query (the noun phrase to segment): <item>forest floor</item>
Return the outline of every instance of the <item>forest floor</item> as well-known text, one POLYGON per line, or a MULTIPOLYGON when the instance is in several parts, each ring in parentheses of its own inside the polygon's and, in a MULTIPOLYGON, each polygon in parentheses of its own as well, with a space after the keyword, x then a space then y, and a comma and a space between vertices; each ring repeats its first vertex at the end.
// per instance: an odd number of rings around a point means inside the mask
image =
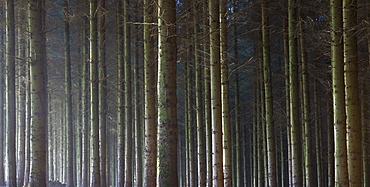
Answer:
POLYGON ((67 184, 63 184, 57 181, 49 181, 48 185, 49 184, 48 186, 51 187, 65 187, 66 185, 67 184))
MULTIPOLYGON (((67 184, 63 184, 58 181, 49 181, 48 183, 48 187, 65 187, 66 185, 67 184)), ((4 184, 0 184, 0 187, 6 187, 6 185, 4 184)))

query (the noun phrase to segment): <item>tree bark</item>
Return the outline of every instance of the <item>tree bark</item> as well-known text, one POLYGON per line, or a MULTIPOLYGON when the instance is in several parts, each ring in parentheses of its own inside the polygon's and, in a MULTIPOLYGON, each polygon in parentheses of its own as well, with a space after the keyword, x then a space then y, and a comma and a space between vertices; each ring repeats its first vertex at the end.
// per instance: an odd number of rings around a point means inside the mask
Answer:
POLYGON ((158 40, 159 44, 158 46, 159 52, 158 81, 157 85, 158 97, 158 134, 157 169, 158 171, 157 186, 164 186, 173 187, 178 186, 177 152, 178 133, 177 124, 177 114, 176 105, 177 101, 176 90, 176 63, 177 59, 176 28, 176 2, 173 0, 158 0, 158 30, 159 36, 158 40))
POLYGON ((358 73, 357 40, 357 28, 357 0, 343 0, 343 27, 344 35, 343 33, 344 57, 344 73, 346 110, 347 136, 348 169, 349 185, 352 186, 360 186, 362 177, 361 170, 362 172, 361 157, 361 116, 359 94, 358 73))
POLYGON ((6 33, 7 37, 6 48, 6 110, 6 142, 7 148, 7 172, 8 170, 7 186, 16 186, 16 150, 16 101, 15 78, 15 44, 15 21, 14 4, 14 0, 6 0, 6 33))
POLYGON ((31 159, 32 165, 30 177, 30 186, 45 187, 47 186, 47 145, 45 145, 47 138, 47 118, 47 102, 45 73, 46 57, 46 53, 44 19, 44 8, 45 2, 42 0, 29 0, 29 25, 31 37, 30 43, 31 53, 30 79, 31 83, 31 139, 31 145, 32 149, 31 154, 31 159))
POLYGON ((144 98, 145 102, 145 136, 144 171, 144 186, 147 187, 155 186, 157 173, 156 164, 157 156, 156 158, 157 148, 157 141, 156 137, 157 133, 156 118, 155 98, 156 94, 155 73, 155 63, 156 61, 154 48, 155 44, 154 37, 154 27, 152 24, 155 20, 154 21, 155 11, 154 7, 156 1, 152 0, 144 0, 144 24, 144 44, 144 84, 145 94, 144 98))
POLYGON ((290 111, 291 135, 292 157, 292 177, 294 186, 302 186, 303 184, 302 162, 301 131, 299 116, 299 97, 298 72, 298 68, 297 45, 297 40, 295 37, 296 14, 295 11, 297 5, 296 0, 288 0, 288 28, 289 50, 289 62, 290 92, 290 111))
POLYGON ((90 187, 96 187, 100 186, 100 172, 99 141, 99 95, 98 91, 99 87, 98 66, 99 61, 98 60, 98 48, 97 15, 97 0, 90 0, 90 90, 90 100, 91 106, 90 104, 91 134, 90 144, 91 152, 91 176, 90 187))

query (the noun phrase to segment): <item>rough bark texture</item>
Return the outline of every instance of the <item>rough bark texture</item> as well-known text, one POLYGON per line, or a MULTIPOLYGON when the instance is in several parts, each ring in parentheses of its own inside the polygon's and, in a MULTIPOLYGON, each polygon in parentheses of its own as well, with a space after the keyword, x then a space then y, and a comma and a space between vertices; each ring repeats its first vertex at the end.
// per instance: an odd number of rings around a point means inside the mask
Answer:
POLYGON ((176 105, 177 101, 176 90, 176 63, 177 59, 176 32, 176 27, 175 23, 176 19, 176 2, 173 0, 158 0, 158 30, 159 36, 158 40, 159 44, 158 47, 159 51, 158 80, 157 86, 158 96, 158 134, 157 138, 158 142, 157 161, 157 186, 172 187, 178 186, 177 155, 178 129, 177 124, 177 114, 176 105))
POLYGON ((31 154, 31 159, 32 165, 30 177, 30 186, 35 187, 47 187, 47 142, 45 146, 47 138, 47 118, 47 102, 45 73, 46 57, 46 53, 44 21, 44 0, 32 0, 28 1, 29 9, 29 25, 31 37, 30 45, 31 53, 30 79, 31 83, 31 135, 31 145, 32 149, 31 154))
POLYGON ((224 186, 232 186, 232 156, 231 151, 232 153, 231 134, 230 112, 229 99, 229 83, 228 62, 227 39, 227 20, 226 18, 227 14, 226 0, 221 0, 220 3, 220 52, 221 74, 221 85, 222 119, 222 123, 223 145, 223 166, 224 182, 224 186))
POLYGON ((262 47, 263 69, 263 77, 265 93, 265 109, 266 131, 267 145, 268 167, 268 184, 273 187, 277 186, 277 177, 276 179, 277 174, 276 163, 275 134, 275 130, 273 118, 273 102, 272 93, 271 76, 270 63, 271 65, 270 48, 270 38, 269 27, 268 4, 268 0, 261 0, 262 20, 262 47))
POLYGON ((155 96, 156 92, 155 75, 155 63, 156 61, 154 47, 155 43, 153 33, 154 26, 151 24, 154 23, 154 12, 155 0, 144 0, 144 24, 144 44, 144 80, 145 94, 144 98, 145 102, 145 136, 144 171, 144 186, 147 187, 156 186, 156 166, 157 142, 156 135, 157 131, 156 120, 155 96))
POLYGON ((100 174, 99 141, 99 94, 98 90, 99 86, 98 67, 98 48, 97 15, 96 13, 97 9, 97 0, 90 0, 90 90, 90 107, 91 137, 90 141, 91 157, 91 176, 90 187, 96 187, 100 186, 100 174))
POLYGON ((358 74, 357 39, 356 35, 357 27, 357 0, 343 0, 343 26, 344 64, 344 73, 346 110, 347 136, 348 169, 349 185, 352 186, 360 186, 361 184, 362 173, 361 156, 361 116, 359 94, 358 74))
POLYGON ((294 186, 303 186, 302 162, 301 129, 299 117, 299 97, 298 72, 298 68, 297 45, 297 40, 295 37, 296 13, 295 13, 297 2, 296 4, 296 0, 288 0, 288 27, 289 49, 289 66, 290 88, 290 111, 291 135, 292 157, 292 177, 294 186))
POLYGON ((342 186, 348 186, 348 171, 347 158, 346 125, 345 120, 346 116, 345 111, 344 81, 344 69, 343 48, 342 31, 343 27, 342 22, 342 0, 331 0, 331 41, 332 39, 331 49, 332 57, 331 55, 332 73, 333 95, 333 116, 334 128, 335 156, 335 185, 342 186))

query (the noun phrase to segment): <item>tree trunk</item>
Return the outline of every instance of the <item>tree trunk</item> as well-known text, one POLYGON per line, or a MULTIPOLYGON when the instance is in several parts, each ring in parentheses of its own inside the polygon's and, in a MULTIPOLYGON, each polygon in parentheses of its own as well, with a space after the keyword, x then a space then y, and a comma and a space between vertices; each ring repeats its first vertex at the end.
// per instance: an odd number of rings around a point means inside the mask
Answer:
POLYGON ((155 73, 155 63, 156 61, 154 47, 155 46, 153 26, 155 13, 154 6, 155 0, 144 0, 144 66, 144 80, 145 94, 144 98, 145 102, 145 136, 144 169, 144 186, 147 187, 156 186, 156 170, 157 172, 156 166, 157 156, 156 158, 157 150, 157 143, 156 134, 157 136, 156 117, 155 98, 156 94, 155 73))
POLYGON ((206 135, 206 164, 207 170, 206 174, 207 182, 207 186, 212 186, 213 184, 213 173, 212 166, 213 168, 212 155, 212 144, 211 113, 211 93, 210 88, 211 90, 210 79, 210 59, 208 55, 206 54, 209 54, 210 47, 209 40, 209 27, 208 29, 209 21, 208 11, 209 1, 207 0, 203 0, 205 1, 202 1, 204 15, 203 24, 207 26, 203 28, 204 37, 205 37, 203 45, 204 47, 204 72, 203 70, 204 76, 204 119, 206 135))
POLYGON ((349 186, 360 186, 361 184, 362 169, 361 160, 361 116, 359 94, 358 76, 357 39, 356 35, 357 33, 357 0, 343 0, 343 28, 344 32, 343 36, 344 48, 344 71, 346 111, 347 116, 346 120, 347 126, 347 138, 348 166, 349 186))
POLYGON ((133 177, 132 172, 132 158, 133 152, 132 145, 133 141, 132 118, 132 102, 131 89, 132 91, 131 82, 131 50, 130 27, 128 23, 130 21, 129 12, 129 0, 124 0, 123 5, 124 10, 123 11, 123 19, 124 23, 123 27, 124 33, 124 79, 125 88, 124 90, 125 100, 125 139, 125 149, 126 147, 125 154, 125 186, 132 186, 133 182, 132 181, 133 177))
POLYGON ((197 16, 196 16, 201 7, 199 2, 193 1, 192 7, 193 9, 192 14, 193 12, 193 28, 194 40, 193 38, 194 44, 194 48, 193 53, 194 51, 195 73, 195 106, 196 110, 197 138, 197 159, 198 165, 197 169, 198 179, 198 186, 202 187, 206 187, 206 168, 205 137, 204 118, 203 113, 204 115, 203 108, 203 97, 202 90, 203 92, 202 83, 202 75, 201 60, 199 50, 200 52, 199 37, 199 24, 197 16))
POLYGON ((7 184, 9 186, 16 186, 16 124, 16 107, 15 72, 15 23, 14 4, 14 0, 6 0, 6 32, 7 36, 6 49, 6 110, 6 128, 7 162, 7 169, 8 173, 7 184))
POLYGON ((178 186, 177 152, 178 133, 177 124, 177 114, 176 105, 177 101, 176 90, 176 63, 177 59, 176 28, 176 2, 173 0, 158 0, 158 31, 159 35, 158 42, 159 53, 158 80, 157 86, 158 92, 158 137, 157 167, 158 173, 157 186, 163 186, 174 187, 178 186))
POLYGON ((302 164, 301 129, 299 117, 299 100, 298 69, 297 44, 297 40, 295 37, 296 14, 295 11, 297 5, 296 0, 288 0, 288 27, 289 49, 289 63, 290 91, 290 114, 291 132, 292 160, 292 173, 293 185, 298 186, 302 186, 303 184, 302 164))
POLYGON ((117 98, 117 106, 118 104, 117 113, 117 119, 118 141, 118 151, 117 182, 117 186, 124 186, 125 176, 125 121, 125 116, 124 109, 125 103, 124 88, 125 90, 124 81, 124 61, 123 56, 124 52, 123 33, 123 14, 122 16, 123 8, 123 2, 120 0, 117 3, 117 13, 116 17, 117 21, 117 75, 117 91, 118 89, 117 98))
MULTIPOLYGON (((5 95, 4 96, 5 90, 4 73, 5 68, 4 64, 0 64, 0 142, 5 142, 4 132, 5 128, 5 117, 4 113, 5 95)), ((0 154, 0 185, 5 185, 5 170, 4 165, 5 163, 4 154, 0 154)), ((5 19, 4 14, 5 9, 4 4, 6 3, 2 1, 0 5, 1 7, 1 16, 0 14, 1 19, 5 19)), ((5 39, 4 34, 0 35, 0 44, 1 48, 4 48, 5 40, 5 39)), ((1 24, 0 27, 0 31, 1 33, 5 33, 5 24, 1 24)), ((0 153, 4 153, 5 149, 2 143, 0 147, 0 153)), ((0 59, 3 61, 5 56, 4 57, 4 53, 1 53, 0 59)))
POLYGON ((22 60, 18 60, 18 69, 19 67, 17 78, 18 76, 18 91, 19 95, 17 99, 19 99, 17 103, 18 105, 18 125, 19 129, 18 130, 18 134, 19 138, 18 143, 17 168, 17 186, 23 186, 24 181, 25 163, 25 147, 26 113, 26 91, 27 86, 26 72, 28 68, 27 64, 24 60, 26 57, 26 51, 27 45, 25 31, 26 33, 26 27, 27 23, 25 22, 26 18, 26 15, 23 9, 26 6, 17 5, 19 6, 17 14, 17 21, 19 25, 17 29, 18 38, 17 42, 18 58, 22 60))
POLYGON ((223 150, 223 166, 224 182, 224 186, 231 187, 232 185, 232 158, 231 149, 232 151, 231 142, 231 128, 230 119, 229 96, 229 81, 228 68, 227 34, 226 3, 228 2, 225 0, 221 0, 219 6, 220 6, 219 10, 220 22, 220 55, 221 77, 221 103, 222 120, 223 150))
POLYGON ((211 93, 211 103, 212 125, 212 140, 213 144, 212 148, 213 158, 213 186, 223 186, 223 165, 222 130, 222 124, 221 91, 221 79, 220 56, 220 32, 219 28, 220 24, 219 19, 219 0, 210 0, 209 3, 209 8, 210 40, 210 71, 211 93))
POLYGON ((90 90, 90 108, 91 130, 91 137, 90 141, 91 155, 91 176, 90 187, 96 187, 100 186, 100 171, 99 142, 99 95, 98 91, 99 87, 98 66, 98 43, 97 20, 97 13, 96 15, 97 7, 97 0, 90 0, 90 90))
POLYGON ((346 125, 345 120, 346 116, 345 111, 344 81, 344 69, 343 65, 344 61, 343 57, 342 22, 342 0, 331 0, 331 30, 332 28, 331 37, 332 42, 331 47, 331 54, 332 73, 333 95, 334 127, 335 155, 335 184, 339 186, 348 186, 348 171, 347 158, 346 125))
POLYGON ((66 111, 65 116, 67 128, 67 134, 66 132, 67 138, 67 180, 66 182, 68 187, 74 186, 74 167, 73 162, 74 158, 73 153, 74 146, 73 141, 73 125, 72 118, 73 120, 72 111, 72 103, 71 68, 71 57, 70 43, 69 14, 69 9, 68 0, 63 0, 64 20, 64 37, 65 47, 64 51, 65 69, 65 101, 66 111))
POLYGON ((32 149, 31 153, 32 165, 30 179, 30 186, 45 187, 47 186, 47 145, 45 145, 47 138, 47 119, 46 102, 47 102, 45 73, 46 57, 46 53, 44 19, 44 1, 33 0, 29 1, 29 25, 31 37, 30 45, 31 51, 30 82, 31 80, 31 104, 32 108, 31 115, 32 116, 31 123, 31 145, 32 149))
POLYGON ((99 0, 98 5, 99 3, 98 14, 98 34, 99 60, 99 119, 100 137, 99 135, 100 141, 100 187, 105 187, 107 184, 107 140, 106 136, 107 122, 107 88, 106 57, 106 48, 105 41, 106 43, 105 37, 106 39, 105 19, 106 15, 105 0, 99 0))

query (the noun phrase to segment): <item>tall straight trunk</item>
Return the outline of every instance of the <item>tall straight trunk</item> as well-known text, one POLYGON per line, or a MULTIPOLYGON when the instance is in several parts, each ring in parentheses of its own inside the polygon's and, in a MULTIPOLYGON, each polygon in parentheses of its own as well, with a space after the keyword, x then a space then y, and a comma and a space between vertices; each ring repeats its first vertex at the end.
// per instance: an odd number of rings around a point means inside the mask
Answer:
POLYGON ((8 177, 7 180, 7 186, 16 186, 16 107, 15 72, 15 27, 14 0, 6 0, 6 34, 7 38, 6 47, 6 105, 6 126, 7 164, 8 177))
MULTIPOLYGON (((250 180, 243 181, 243 175, 245 171, 246 173, 245 167, 246 163, 243 156, 243 149, 244 145, 243 143, 246 138, 245 134, 247 134, 242 129, 240 122, 240 100, 239 96, 240 92, 239 75, 239 71, 238 68, 235 72, 234 93, 235 91, 234 97, 235 101, 234 102, 234 106, 235 132, 235 140, 234 138, 235 146, 235 158, 234 162, 236 162, 234 170, 235 170, 235 181, 234 186, 242 186, 243 182, 245 183, 250 180)), ((234 52, 234 59, 235 59, 234 63, 235 63, 237 67, 239 64, 238 59, 239 61, 239 54, 238 50, 239 50, 237 37, 235 37, 233 42, 234 42, 233 50, 234 52)), ((237 31, 237 25, 235 24, 233 28, 234 36, 237 36, 238 32, 237 31)), ((236 1, 233 1, 234 5, 235 7, 236 5, 236 1)))
POLYGON ((277 186, 277 181, 276 177, 277 171, 276 162, 275 139, 275 129, 273 119, 273 104, 271 80, 271 72, 270 68, 271 64, 270 49, 270 38, 269 27, 268 4, 268 0, 261 0, 262 22, 262 48, 263 70, 263 78, 265 94, 265 109, 266 131, 267 150, 268 168, 268 182, 269 186, 277 186))
MULTIPOLYGON (((17 168, 17 186, 23 186, 24 181, 25 163, 25 147, 26 113, 26 94, 27 83, 26 78, 27 64, 24 60, 19 60, 18 63, 19 70, 17 75, 18 79, 18 91, 19 95, 17 99, 19 99, 17 103, 19 108, 18 111, 18 135, 19 139, 18 143, 17 168)), ((18 10, 17 15, 17 22, 21 25, 19 25, 17 30, 18 38, 17 42, 18 58, 22 59, 26 59, 26 51, 27 45, 25 32, 26 28, 26 13, 18 10)), ((18 9, 22 8, 26 8, 23 6, 18 9)))
POLYGON ((289 50, 289 62, 290 92, 290 112, 291 134, 292 158, 292 173, 293 185, 298 186, 302 186, 303 184, 302 160, 301 133, 301 129, 299 117, 299 96, 298 92, 299 88, 298 81, 298 68, 297 45, 297 40, 295 37, 296 14, 295 11, 297 5, 296 0, 288 0, 288 28, 289 50))
POLYGON ((46 53, 44 21, 44 9, 45 1, 28 0, 29 22, 29 26, 31 37, 30 43, 31 55, 30 73, 31 91, 31 117, 32 115, 31 124, 31 145, 32 149, 31 154, 31 159, 32 165, 30 177, 30 186, 47 187, 47 145, 45 145, 47 138, 47 122, 46 115, 47 117, 46 102, 47 102, 45 73, 46 57, 46 53))
MULTIPOLYGON (((316 157, 316 176, 317 184, 313 183, 310 184, 314 185, 319 186, 319 187, 324 185, 322 181, 323 181, 323 174, 322 159, 323 155, 322 142, 322 132, 323 128, 321 124, 321 117, 320 117, 322 105, 321 107, 320 102, 320 87, 319 82, 316 78, 313 83, 313 99, 314 105, 315 107, 313 112, 315 117, 314 121, 315 133, 314 131, 315 140, 315 144, 316 152, 314 156, 316 157)), ((315 71, 314 73, 314 77, 318 77, 317 73, 315 71)))
POLYGON ((221 83, 221 102, 222 122, 223 154, 223 162, 224 186, 232 186, 232 158, 231 149, 232 151, 231 142, 231 126, 230 119, 229 96, 229 77, 228 73, 227 38, 227 27, 226 10, 226 6, 227 0, 221 0, 219 4, 220 28, 220 49, 221 83))
MULTIPOLYGON (((83 149, 82 154, 82 169, 81 182, 81 186, 89 186, 90 160, 90 153, 89 138, 90 134, 89 117, 89 84, 88 86, 89 78, 89 69, 88 58, 89 54, 88 47, 89 44, 87 40, 88 36, 87 37, 88 31, 87 32, 88 26, 87 18, 83 16, 81 27, 81 63, 81 73, 82 77, 81 82, 81 114, 83 129, 83 136, 82 143, 83 149)), ((87 14, 88 10, 87 4, 84 0, 82 3, 83 7, 83 11, 87 14)))
POLYGON ((117 18, 117 82, 117 91, 118 89, 117 98, 117 118, 118 140, 118 151, 117 182, 117 186, 124 186, 125 176, 125 121, 124 105, 125 107, 124 84, 124 60, 123 56, 124 54, 123 31, 123 5, 121 0, 117 1, 116 20, 117 18))
MULTIPOLYGON (((31 88, 30 81, 30 66, 31 65, 27 64, 26 69, 26 79, 28 83, 27 82, 26 89, 26 102, 25 100, 26 106, 26 114, 25 141, 25 164, 24 181, 23 185, 26 186, 30 185, 29 184, 30 168, 31 157, 30 156, 31 152, 30 147, 30 139, 31 115, 31 94, 30 86, 31 88)), ((30 42, 27 42, 27 53, 29 50, 30 42)))
MULTIPOLYGON (((328 154, 327 162, 328 164, 328 179, 327 186, 334 186, 335 184, 335 176, 334 153, 334 130, 333 111, 333 103, 332 98, 329 98, 327 102, 327 136, 328 142, 327 140, 328 154)), ((329 96, 333 96, 331 90, 329 96)))
MULTIPOLYGON (((302 113, 302 120, 304 124, 304 130, 302 133, 304 136, 303 143, 304 147, 303 149, 305 169, 304 168, 305 177, 305 181, 306 186, 314 186, 313 166, 313 162, 312 157, 313 159, 312 144, 311 125, 310 108, 310 101, 309 92, 310 94, 309 85, 309 78, 308 67, 306 47, 305 38, 304 28, 303 15, 303 4, 301 0, 298 0, 298 17, 299 23, 298 21, 299 43, 299 47, 301 66, 302 98, 302 106, 303 104, 302 113)), ((316 115, 315 118, 319 118, 316 115)))
POLYGON ((203 110, 203 100, 202 73, 201 60, 199 50, 200 52, 199 35, 199 23, 198 19, 196 15, 200 8, 200 3, 194 0, 192 4, 193 12, 192 10, 193 16, 193 21, 194 47, 193 54, 194 52, 195 72, 195 99, 196 117, 197 147, 197 160, 198 164, 197 167, 198 181, 198 186, 202 187, 206 186, 206 166, 205 143, 205 134, 203 110))
POLYGON ((154 47, 155 43, 154 38, 154 26, 151 24, 154 23, 155 10, 154 8, 156 0, 144 0, 144 66, 144 87, 145 91, 144 95, 145 105, 145 136, 144 169, 144 186, 147 187, 156 186, 156 166, 157 156, 156 158, 157 150, 157 142, 156 135, 157 131, 156 120, 156 109, 155 98, 156 94, 155 73, 155 65, 156 61, 154 47))
POLYGON ((185 93, 186 97, 185 106, 185 114, 186 134, 185 132, 186 140, 186 155, 187 159, 186 163, 187 177, 187 186, 194 187, 196 186, 196 180, 195 155, 194 128, 193 103, 193 93, 192 89, 193 83, 193 75, 192 68, 193 66, 192 59, 189 58, 186 62, 185 69, 184 67, 186 74, 186 84, 185 93))
POLYGON ((212 166, 213 168, 212 153, 212 144, 211 113, 211 93, 210 88, 211 90, 210 79, 210 59, 208 55, 210 49, 209 40, 208 35, 209 37, 209 20, 208 11, 209 1, 207 0, 203 0, 202 3, 204 15, 203 24, 205 27, 203 28, 204 38, 205 38, 203 42, 204 49, 204 58, 203 56, 204 62, 204 72, 203 70, 204 76, 204 117, 206 140, 206 170, 207 186, 212 186, 213 184, 213 171, 212 166))
MULTIPOLYGON (((133 90, 135 102, 134 105, 135 106, 134 111, 135 121, 134 119, 135 127, 135 158, 136 162, 135 167, 135 177, 136 181, 135 186, 140 187, 144 186, 143 185, 143 129, 143 117, 142 113, 143 109, 143 93, 141 88, 142 82, 142 77, 141 57, 138 57, 141 55, 139 49, 143 46, 139 45, 139 41, 142 41, 141 32, 136 25, 134 33, 140 32, 135 36, 134 53, 134 66, 135 64, 134 71, 134 92, 133 90)), ((136 21, 141 21, 140 19, 136 21)), ((137 5, 136 7, 138 7, 138 3, 137 5)))
POLYGON ((334 117, 333 115, 334 128, 335 156, 335 184, 339 186, 348 186, 348 174, 347 153, 346 130, 346 119, 345 106, 344 83, 344 69, 343 48, 342 31, 343 27, 342 22, 342 0, 331 0, 331 38, 332 42, 331 47, 332 80, 333 88, 333 109, 334 117))
POLYGON ((126 150, 125 151, 125 186, 132 186, 133 182, 133 176, 132 171, 133 173, 132 166, 133 168, 132 159, 133 151, 132 147, 133 139, 133 134, 132 125, 133 127, 132 118, 132 102, 131 89, 132 91, 131 82, 131 51, 130 26, 128 22, 130 21, 129 10, 129 6, 130 0, 124 0, 123 5, 123 18, 124 42, 124 83, 125 87, 124 91, 125 99, 125 111, 124 109, 125 115, 125 146, 126 150))
MULTIPOLYGON (((366 102, 362 102, 362 123, 363 131, 362 129, 363 135, 362 133, 363 141, 363 149, 362 147, 363 153, 362 152, 363 158, 363 185, 367 187, 370 186, 370 150, 369 152, 370 146, 370 127, 367 125, 370 119, 369 118, 369 104, 366 102)), ((363 84, 363 99, 365 100, 369 99, 369 90, 368 85, 369 87, 368 79, 364 77, 363 84)), ((365 63, 365 68, 366 76, 369 72, 370 68, 370 53, 368 53, 367 57, 367 61, 365 63)), ((368 52, 370 52, 370 25, 368 25, 367 30, 368 35, 367 40, 367 48, 368 52)), ((367 7, 367 21, 370 21, 370 3, 367 7)))
MULTIPOLYGON (((261 148, 260 152, 261 156, 260 157, 262 165, 261 164, 261 169, 262 173, 261 174, 261 179, 264 181, 259 185, 264 186, 269 186, 268 175, 268 168, 267 146, 266 125, 266 114, 265 95, 264 74, 263 60, 262 58, 263 50, 262 45, 258 45, 259 49, 258 54, 260 58, 259 67, 259 80, 260 93, 259 91, 260 97, 259 103, 260 105, 260 132, 259 136, 261 143, 261 148)), ((260 39, 262 38, 262 35, 259 35, 260 39)))
POLYGON ((359 94, 358 74, 357 39, 356 35, 357 29, 357 0, 343 0, 343 27, 344 35, 343 33, 344 51, 344 71, 346 111, 347 116, 346 120, 347 126, 347 137, 348 167, 349 185, 352 186, 361 185, 362 172, 361 157, 361 116, 359 94))
MULTIPOLYGON (((289 75, 289 55, 288 32, 288 20, 286 16, 283 20, 283 37, 284 59, 284 64, 285 86, 285 106, 286 120, 286 124, 282 125, 281 132, 282 137, 281 140, 281 154, 281 173, 282 175, 281 186, 287 186, 290 184, 291 168, 291 162, 290 157, 291 159, 290 152, 291 154, 290 135, 290 127, 291 129, 290 120, 290 97, 289 92, 290 94, 289 85, 290 80, 289 75)), ((287 10, 286 1, 283 1, 283 5, 282 7, 284 10, 285 14, 287 10)))
POLYGON ((100 175, 99 142, 99 95, 98 91, 99 87, 98 66, 98 43, 97 20, 97 13, 96 15, 97 7, 97 0, 90 0, 90 90, 90 103, 91 135, 90 143, 91 153, 91 176, 90 187, 96 187, 100 186, 100 175))
MULTIPOLYGON (((0 142, 4 142, 5 119, 4 110, 5 98, 4 92, 5 94, 4 71, 5 67, 4 64, 0 64, 0 142)), ((4 154, 0 154, 0 185, 5 185, 5 172, 4 165, 5 163, 4 154)), ((1 7, 0 12, 0 18, 4 20, 4 13, 3 13, 5 9, 3 0, 0 4, 1 7)), ((4 48, 5 43, 5 39, 4 34, 0 35, 0 44, 1 48, 4 48)), ((5 32, 4 27, 6 26, 2 23, 0 26, 0 32, 3 33, 5 32)), ((5 149, 4 150, 4 146, 0 146, 0 153, 4 153, 5 149)), ((0 56, 0 60, 3 61, 5 56, 3 53, 0 56)), ((5 144, 0 144, 3 145, 5 144)))
POLYGON ((65 71, 65 96, 66 100, 65 101, 66 111, 65 116, 67 128, 67 182, 68 187, 74 186, 74 178, 73 171, 74 173, 73 156, 73 151, 74 147, 73 140, 73 125, 72 118, 73 120, 72 111, 72 103, 71 68, 71 57, 70 42, 69 9, 68 0, 63 0, 64 18, 64 37, 65 47, 64 51, 65 71))
POLYGON ((157 92, 158 90, 158 134, 157 138, 158 142, 157 161, 158 175, 157 182, 157 186, 169 186, 173 187, 178 186, 177 152, 178 133, 177 120, 177 114, 176 105, 177 101, 176 88, 176 63, 177 59, 176 28, 176 2, 173 0, 158 0, 158 30, 159 36, 158 40, 159 44, 158 46, 159 50, 158 59, 159 57, 157 92))
POLYGON ((100 137, 99 135, 100 141, 100 187, 105 187, 107 184, 107 138, 106 134, 107 124, 107 88, 106 56, 106 47, 105 40, 106 36, 105 21, 106 13, 105 4, 105 0, 99 0, 98 5, 99 3, 98 14, 98 45, 99 49, 98 53, 99 63, 99 121, 100 137))
POLYGON ((213 144, 212 148, 213 160, 213 186, 223 186, 223 160, 222 135, 222 124, 221 91, 221 79, 220 56, 220 32, 219 28, 220 24, 219 19, 219 0, 210 0, 209 3, 209 8, 210 40, 210 71, 211 93, 211 97, 212 131, 212 140, 213 144))

